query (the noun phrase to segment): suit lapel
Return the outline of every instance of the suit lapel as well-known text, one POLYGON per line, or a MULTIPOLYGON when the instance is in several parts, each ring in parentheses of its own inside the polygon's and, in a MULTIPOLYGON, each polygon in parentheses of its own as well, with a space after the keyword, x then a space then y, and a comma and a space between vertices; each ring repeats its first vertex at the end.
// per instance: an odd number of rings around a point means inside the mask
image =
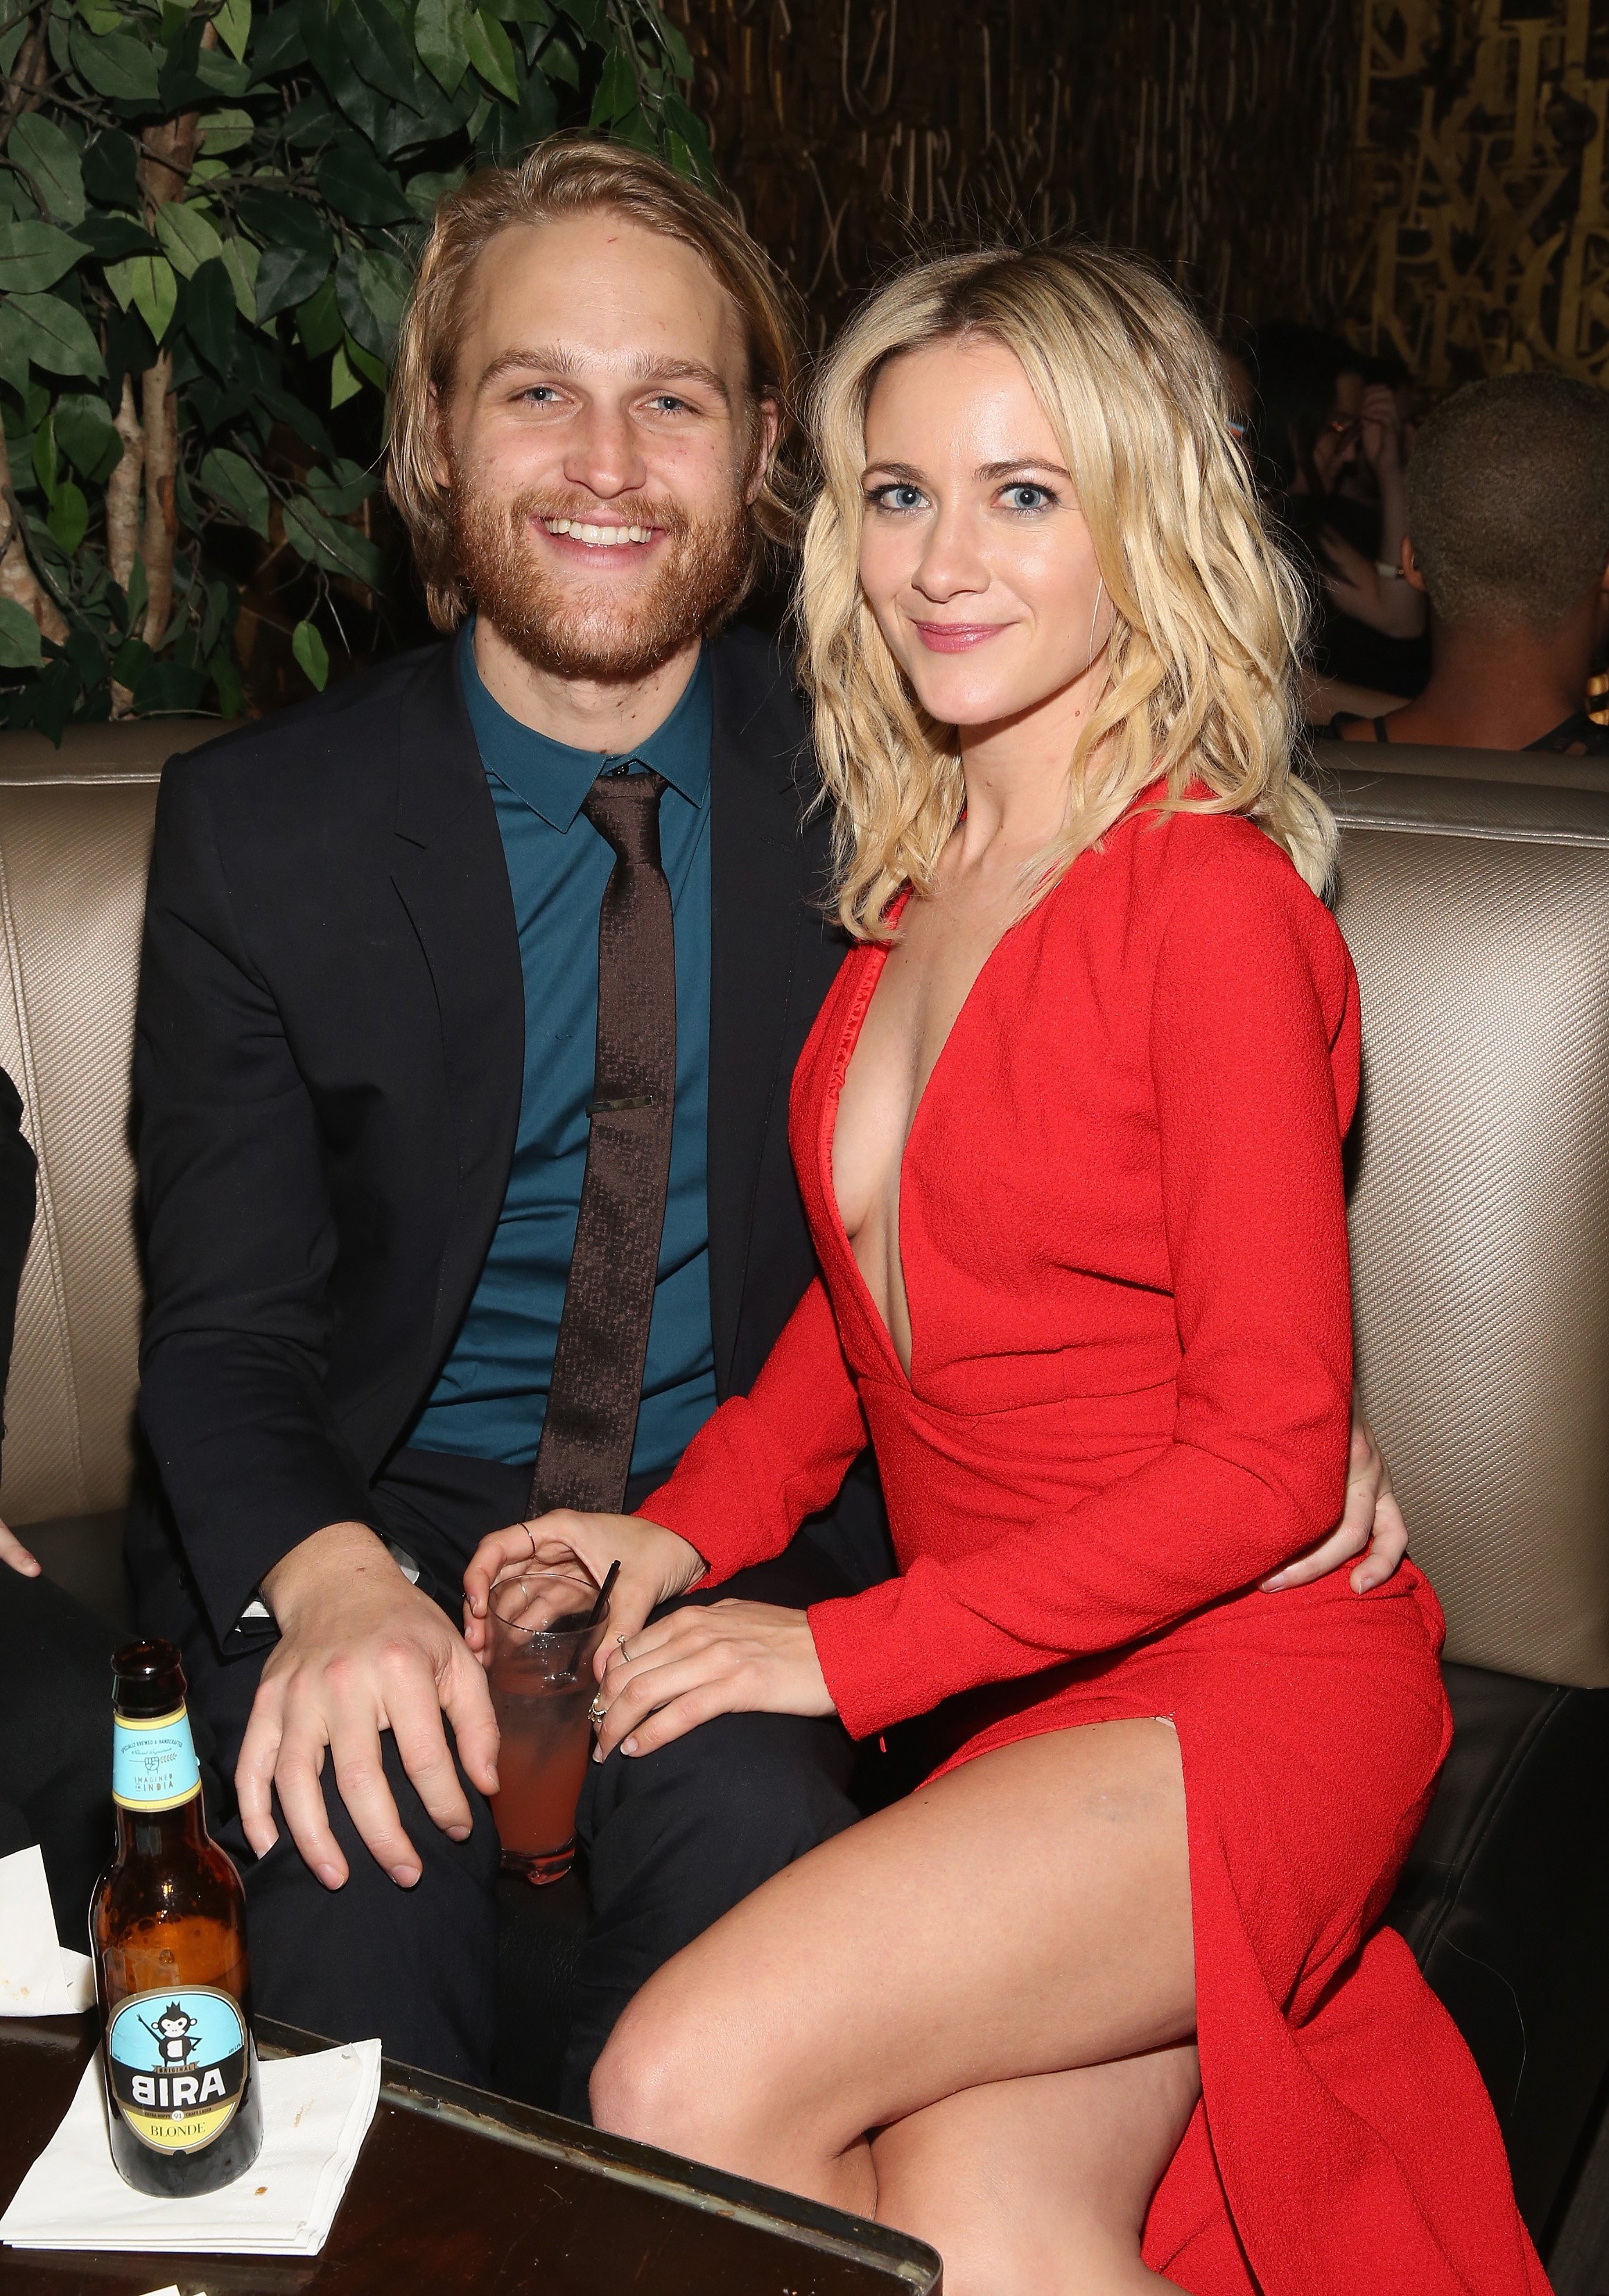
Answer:
POLYGON ((785 1119, 789 1080, 786 1060, 789 1011, 802 936, 813 929, 808 906, 824 861, 821 839, 802 834, 805 735, 797 701, 771 648, 729 637, 713 646, 712 818, 712 960, 708 1159, 709 1257, 712 1322, 718 1390, 727 1392, 739 1326, 762 1158, 769 1128, 785 1119))
POLYGON ((436 992, 456 1167, 454 1193, 435 1300, 429 1357, 432 1370, 443 1360, 480 1273, 503 1200, 516 1139, 524 1074, 524 994, 516 922, 501 835, 459 682, 454 649, 450 644, 433 655, 405 697, 401 719, 393 882, 422 947, 436 992))

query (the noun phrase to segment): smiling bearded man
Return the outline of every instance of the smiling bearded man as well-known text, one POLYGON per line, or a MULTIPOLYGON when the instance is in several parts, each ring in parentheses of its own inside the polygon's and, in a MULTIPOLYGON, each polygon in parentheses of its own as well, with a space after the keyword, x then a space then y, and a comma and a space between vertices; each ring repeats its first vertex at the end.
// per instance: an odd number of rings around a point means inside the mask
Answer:
MULTIPOLYGON (((257 2007, 341 2040, 379 2034, 396 2058, 477 2082, 493 2074, 498 1734, 481 1665, 485 1587, 461 1634, 465 1567, 484 1537, 559 1505, 615 1511, 658 1485, 722 1398, 746 1391, 815 1273, 786 1144, 788 1080, 842 955, 816 904, 829 862, 796 696, 769 641, 725 625, 786 513, 775 455, 787 433, 795 342, 766 259, 715 201, 646 157, 582 139, 554 139, 515 170, 486 170, 441 204, 397 350, 388 475, 444 643, 170 762, 159 798, 135 1057, 149 1287, 140 1415, 161 1481, 128 1534, 143 1627, 176 1639, 240 1800, 219 1831, 245 1869, 257 2007)), ((590 1767, 577 1819, 589 1894, 562 2103, 584 2115, 589 2070, 625 2001, 661 1963, 788 1862, 854 1821, 848 1739, 837 1719, 727 1712, 668 1747, 590 1767)), ((720 1590, 796 1609, 865 1587, 891 1570, 879 1499, 868 1472, 781 1554, 720 1590)), ((1376 1488, 1368 1467, 1344 1533, 1318 1569, 1363 1543, 1376 1488)))
MULTIPOLYGON (((175 761, 164 779, 150 898, 136 1057, 151 1285, 141 1409, 163 1487, 130 1536, 143 1624, 178 1640, 241 1805, 222 1833, 246 1872, 257 2006, 340 2039, 379 2033, 395 2056, 478 2082, 493 2072, 496 1732, 481 1665, 459 1631, 464 1567, 481 1539, 547 1499, 619 1505, 654 1487, 723 1394, 746 1388, 814 1273, 786 1149, 786 1082, 841 953, 810 900, 826 876, 825 824, 800 829, 812 783, 793 686, 766 640, 724 625, 787 516, 774 455, 787 427, 796 350, 785 305, 764 258, 713 200, 646 158, 584 139, 555 139, 517 170, 486 170, 442 204, 397 351, 389 473, 437 625, 453 638, 175 761), (607 1115, 592 1104, 612 1019, 600 1022, 600 906, 652 869, 660 908, 645 939, 625 896, 626 1013, 669 1085, 661 1109, 607 1115), (623 831, 609 808, 629 799, 655 818, 623 831), (640 840, 620 869, 610 834, 640 840)), ((856 1816, 838 1724, 735 1716, 668 1756, 591 1767, 579 1816, 590 1891, 564 2103, 584 2115, 589 2070, 626 1998, 657 1964, 780 1866, 856 1816)), ((756 1597, 797 1605, 855 1589, 892 1568, 870 1479, 753 1582, 756 1597)))

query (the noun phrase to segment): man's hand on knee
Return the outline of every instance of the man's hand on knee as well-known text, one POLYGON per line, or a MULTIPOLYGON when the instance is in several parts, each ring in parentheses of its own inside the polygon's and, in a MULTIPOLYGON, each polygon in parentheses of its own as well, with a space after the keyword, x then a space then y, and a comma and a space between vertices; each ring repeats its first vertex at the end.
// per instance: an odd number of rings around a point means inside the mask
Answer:
POLYGON ((362 1524, 329 1525, 292 1550, 265 1579, 263 1588, 282 1636, 266 1661, 237 1764, 236 1778, 243 1829, 253 1849, 262 1857, 279 1837, 270 1802, 274 1789, 298 1851, 325 1887, 339 1888, 347 1880, 348 1866, 329 1822, 321 1778, 328 1749, 342 1800, 366 1847, 399 1885, 411 1888, 421 1873, 421 1858, 403 1825, 384 1774, 380 1733, 390 1728, 402 1762, 429 1815, 453 1840, 468 1838, 473 1821, 442 1722, 452 1720, 462 1770, 484 1793, 496 1792, 498 1733, 485 1676, 460 1635, 436 1604, 406 1580, 375 1533, 362 1524))

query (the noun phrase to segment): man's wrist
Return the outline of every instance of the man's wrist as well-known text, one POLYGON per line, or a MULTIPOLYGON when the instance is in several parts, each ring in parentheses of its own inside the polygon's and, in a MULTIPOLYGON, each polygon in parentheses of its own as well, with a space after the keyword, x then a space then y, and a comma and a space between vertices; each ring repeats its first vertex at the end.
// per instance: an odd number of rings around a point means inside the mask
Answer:
POLYGON ((355 1520, 325 1525, 295 1546, 265 1574, 260 1583, 261 1593, 282 1631, 286 1630, 300 1604, 353 1576, 380 1570, 401 1578, 402 1574, 379 1535, 369 1526, 355 1520))

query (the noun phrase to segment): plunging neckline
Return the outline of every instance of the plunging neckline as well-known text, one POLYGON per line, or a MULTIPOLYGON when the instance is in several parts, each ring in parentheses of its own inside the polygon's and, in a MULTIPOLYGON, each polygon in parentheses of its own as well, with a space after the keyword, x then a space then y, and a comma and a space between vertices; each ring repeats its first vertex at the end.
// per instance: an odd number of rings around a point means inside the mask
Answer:
MULTIPOLYGON (((913 1141, 952 1044, 998 955, 1026 919, 1021 917, 1007 926, 980 965, 951 1023, 913 1109, 897 1163, 898 1193, 895 1212, 894 1250, 911 1342, 911 1368, 903 1363, 886 1319, 876 1301, 848 1234, 837 1197, 834 1156, 837 1126, 844 1086, 872 1002, 892 950, 891 942, 876 947, 845 1014, 823 1105, 818 1151, 826 1201, 867 1314, 902 1386, 912 1392, 917 1349, 911 1288, 903 1258, 903 1232, 907 1167, 913 1141)), ((913 896, 909 885, 898 897, 887 921, 896 925, 913 896)), ((1037 914, 1045 905, 1042 901, 1029 914, 1037 914)))

